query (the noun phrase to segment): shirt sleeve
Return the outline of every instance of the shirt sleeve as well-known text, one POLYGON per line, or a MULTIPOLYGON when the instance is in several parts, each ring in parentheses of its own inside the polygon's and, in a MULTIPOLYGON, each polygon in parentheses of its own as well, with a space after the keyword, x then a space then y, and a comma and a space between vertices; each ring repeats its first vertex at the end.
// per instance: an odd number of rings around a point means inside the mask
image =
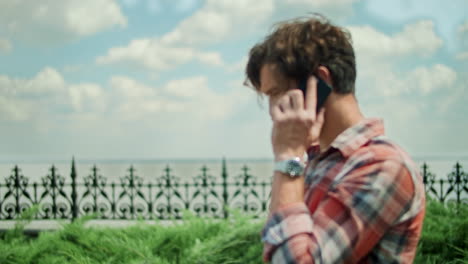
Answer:
POLYGON ((320 145, 314 144, 315 145, 311 145, 307 150, 308 161, 310 161, 312 160, 320 154, 320 145))
POLYGON ((268 220, 262 232, 262 240, 264 244, 264 261, 270 261, 274 263, 331 263, 356 262, 369 253, 378 242, 385 232, 407 209, 412 200, 414 193, 414 185, 408 170, 400 161, 390 160, 383 161, 360 162, 335 184, 331 186, 326 195, 314 212, 310 212, 306 203, 292 205, 274 212, 268 220))

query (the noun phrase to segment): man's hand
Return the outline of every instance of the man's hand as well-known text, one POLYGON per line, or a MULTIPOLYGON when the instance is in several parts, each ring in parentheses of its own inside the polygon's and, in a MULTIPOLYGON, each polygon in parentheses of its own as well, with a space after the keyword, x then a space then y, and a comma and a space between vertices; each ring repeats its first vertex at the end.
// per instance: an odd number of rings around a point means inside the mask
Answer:
POLYGON ((290 90, 280 97, 274 99, 270 98, 270 114, 273 120, 272 141, 273 150, 276 161, 287 159, 294 157, 303 157, 306 150, 311 144, 318 141, 320 133, 324 120, 324 111, 323 107, 317 116, 316 109, 317 100, 316 96, 317 88, 317 79, 313 76, 308 79, 307 86, 307 91, 305 100, 302 92, 298 89, 294 89, 290 90))
MULTIPOLYGON (((303 157, 306 150, 311 144, 318 141, 319 136, 324 120, 324 112, 323 108, 317 116, 316 111, 316 103, 317 79, 314 77, 310 77, 307 83, 307 89, 305 101, 302 91, 298 89, 291 89, 283 95, 277 98, 270 97, 270 114, 273 120, 272 141, 273 150, 276 161, 288 159, 295 157, 303 157)), ((292 204, 299 203, 304 201, 304 181, 303 177, 294 177, 296 178, 285 177, 281 172, 275 171, 272 189, 272 194, 270 206, 270 213, 274 212, 280 208, 292 204)))

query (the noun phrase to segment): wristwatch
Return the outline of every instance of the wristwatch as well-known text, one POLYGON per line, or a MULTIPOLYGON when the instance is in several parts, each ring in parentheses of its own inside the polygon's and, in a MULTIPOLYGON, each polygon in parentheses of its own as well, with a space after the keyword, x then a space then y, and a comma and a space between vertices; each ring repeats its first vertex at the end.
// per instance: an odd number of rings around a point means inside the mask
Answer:
POLYGON ((301 158, 297 157, 293 157, 295 158, 275 162, 274 169, 276 171, 278 171, 288 175, 293 178, 296 177, 300 176, 303 174, 305 166, 304 165, 301 161, 301 158))

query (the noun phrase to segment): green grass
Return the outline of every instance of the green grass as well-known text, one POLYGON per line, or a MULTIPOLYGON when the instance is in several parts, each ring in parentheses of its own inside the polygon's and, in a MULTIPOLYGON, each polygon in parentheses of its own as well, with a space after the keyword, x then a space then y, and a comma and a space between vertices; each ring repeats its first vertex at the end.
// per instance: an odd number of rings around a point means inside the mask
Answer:
POLYGON ((426 209, 426 215, 424 223, 423 231, 419 245, 415 263, 464 263, 468 264, 468 204, 457 205, 453 204, 444 205, 434 201, 428 201, 426 209))
MULTIPOLYGON (((0 241, 0 263, 49 263, 80 263, 84 264, 103 263, 145 263, 149 264, 158 263, 217 263, 261 263, 262 244, 259 239, 259 233, 263 224, 253 221, 247 217, 238 215, 228 221, 218 221, 207 219, 202 219, 187 215, 188 220, 181 224, 175 224, 170 226, 139 224, 125 228, 88 228, 83 225, 89 218, 84 218, 72 224, 66 224, 62 230, 51 232, 42 232, 38 238, 32 239, 22 235, 23 228, 30 216, 24 215, 24 221, 19 221, 16 228, 4 234, 0 241)), ((426 220, 415 263, 468 263, 468 209, 466 205, 458 208, 454 206, 445 206, 435 202, 428 202, 426 220)))

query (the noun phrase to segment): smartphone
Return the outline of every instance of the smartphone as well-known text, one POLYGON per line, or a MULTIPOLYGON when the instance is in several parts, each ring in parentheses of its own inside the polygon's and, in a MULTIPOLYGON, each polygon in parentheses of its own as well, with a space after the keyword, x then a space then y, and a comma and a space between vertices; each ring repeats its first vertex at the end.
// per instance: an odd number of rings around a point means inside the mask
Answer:
MULTIPOLYGON (((320 109, 324 104, 326 100, 332 91, 332 88, 320 78, 316 77, 317 79, 317 99, 316 112, 318 113, 320 109)), ((299 88, 303 93, 305 99, 307 89, 307 85, 308 77, 300 80, 299 84, 299 88)))

